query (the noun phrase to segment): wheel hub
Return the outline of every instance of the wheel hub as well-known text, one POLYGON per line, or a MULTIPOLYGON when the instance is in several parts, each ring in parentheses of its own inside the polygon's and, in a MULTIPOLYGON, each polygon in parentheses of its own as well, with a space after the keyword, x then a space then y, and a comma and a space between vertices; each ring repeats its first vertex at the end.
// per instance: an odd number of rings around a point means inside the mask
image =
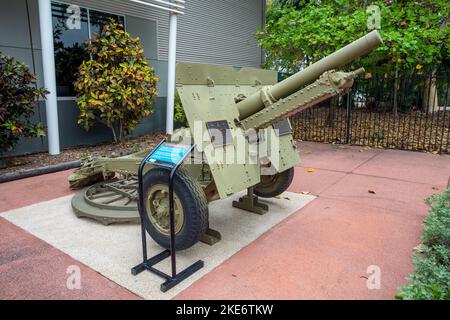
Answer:
MULTIPOLYGON (((169 198, 169 193, 167 185, 157 184, 149 189, 145 197, 146 201, 145 203, 150 221, 159 232, 167 236, 170 236, 170 221, 169 198)), ((182 206, 178 196, 174 192, 175 230, 176 234, 180 232, 184 223, 184 214, 182 206)))

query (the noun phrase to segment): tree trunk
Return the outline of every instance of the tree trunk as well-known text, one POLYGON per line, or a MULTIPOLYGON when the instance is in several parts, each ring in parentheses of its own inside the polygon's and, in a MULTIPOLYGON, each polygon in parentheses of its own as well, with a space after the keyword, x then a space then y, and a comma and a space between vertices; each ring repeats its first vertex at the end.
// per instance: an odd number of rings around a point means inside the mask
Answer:
POLYGON ((325 124, 327 127, 334 128, 336 115, 337 105, 338 105, 339 97, 337 96, 332 98, 331 97, 329 111, 325 124))
POLYGON ((114 126, 115 125, 112 125, 111 130, 112 130, 114 142, 116 142, 117 144, 118 141, 116 133, 114 126))
POLYGON ((398 111, 398 103, 397 99, 399 87, 399 79, 398 70, 396 70, 394 84, 394 89, 393 104, 393 108, 394 116, 397 117, 398 111))
MULTIPOLYGON (((426 79, 425 85, 422 105, 424 110, 428 113, 433 113, 439 110, 436 81, 436 74, 438 70, 434 69, 431 75, 430 79, 426 79)), ((440 27, 440 29, 445 29, 450 22, 450 13, 448 13, 447 18, 444 22, 440 27)))
POLYGON ((428 113, 433 113, 438 111, 439 109, 437 93, 436 79, 435 74, 436 76, 436 71, 435 69, 432 73, 431 77, 426 80, 425 82, 423 98, 422 104, 423 108, 423 110, 427 112, 428 113))

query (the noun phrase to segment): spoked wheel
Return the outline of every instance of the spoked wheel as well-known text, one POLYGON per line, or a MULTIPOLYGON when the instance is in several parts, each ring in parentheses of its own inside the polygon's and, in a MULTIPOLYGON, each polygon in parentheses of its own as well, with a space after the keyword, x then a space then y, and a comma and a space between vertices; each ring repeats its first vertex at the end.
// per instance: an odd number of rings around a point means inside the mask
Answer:
POLYGON ((254 193, 258 196, 264 198, 272 198, 280 195, 288 189, 291 184, 293 180, 294 174, 294 168, 291 168, 283 172, 270 176, 261 176, 261 182, 254 187, 254 193))
MULTIPOLYGON (((189 248, 198 242, 206 231, 208 227, 208 205, 206 197, 201 187, 196 180, 191 177, 188 172, 181 167, 176 174, 174 182, 174 198, 175 220, 176 250, 184 250, 189 248)), ((160 168, 154 168, 146 173, 143 178, 144 198, 144 208, 142 208, 143 219, 145 228, 150 235, 158 244, 167 249, 171 248, 170 247, 169 185, 168 184, 170 171, 160 168)))
POLYGON ((72 199, 72 207, 78 217, 87 217, 98 221, 106 225, 109 225, 114 223, 139 222, 140 220, 137 207, 138 193, 138 184, 137 179, 131 177, 120 180, 115 180, 99 183, 84 190, 75 195, 72 199))

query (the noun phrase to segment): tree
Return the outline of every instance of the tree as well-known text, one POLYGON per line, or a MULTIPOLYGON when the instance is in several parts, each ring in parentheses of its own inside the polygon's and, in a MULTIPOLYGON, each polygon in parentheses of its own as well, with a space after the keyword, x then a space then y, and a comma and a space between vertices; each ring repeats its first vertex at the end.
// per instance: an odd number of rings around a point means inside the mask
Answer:
POLYGON ((154 69, 149 67, 139 38, 133 38, 129 33, 125 32, 123 26, 112 20, 104 26, 101 35, 95 35, 88 48, 91 59, 83 62, 79 69, 78 77, 75 83, 75 89, 77 93, 77 104, 80 109, 78 124, 88 130, 98 121, 107 125, 112 130, 114 141, 119 141, 133 130, 140 122, 141 118, 150 116, 153 111, 153 103, 157 93, 156 85, 159 80, 154 73, 154 69))
POLYGON ((40 98, 44 99, 48 93, 47 89, 37 87, 36 83, 37 77, 29 72, 29 68, 24 64, 16 61, 11 57, 0 54, 0 152, 10 151, 17 143, 20 137, 24 137, 28 138, 45 136, 44 126, 40 123, 33 123, 31 119, 40 98))
MULTIPOLYGON (((369 32, 367 23, 371 18, 373 13, 367 10, 369 5, 379 7, 381 20, 380 31, 385 43, 371 55, 357 62, 357 66, 364 66, 369 73, 379 73, 391 76, 406 74, 414 70, 419 74, 435 70, 435 66, 448 67, 450 60, 450 30, 449 21, 450 3, 446 0, 392 1, 371 1, 329 0, 315 1, 275 0, 268 10, 266 27, 257 34, 260 44, 267 53, 265 67, 276 68, 281 72, 293 73, 330 54, 343 46, 369 32)), ((350 64, 349 68, 355 68, 350 64)))

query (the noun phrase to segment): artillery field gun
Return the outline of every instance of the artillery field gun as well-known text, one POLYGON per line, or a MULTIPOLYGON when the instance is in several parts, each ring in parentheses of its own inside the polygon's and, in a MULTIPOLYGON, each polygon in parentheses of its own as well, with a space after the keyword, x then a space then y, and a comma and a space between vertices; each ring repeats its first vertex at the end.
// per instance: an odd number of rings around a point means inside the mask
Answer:
MULTIPOLYGON (((189 248, 200 240, 208 240, 209 229, 208 216, 208 202, 226 198, 247 189, 247 195, 234 202, 235 207, 261 214, 268 210, 267 206, 257 201, 259 197, 272 198, 283 193, 291 184, 294 174, 294 166, 300 161, 292 135, 289 117, 334 96, 346 94, 350 89, 356 77, 364 73, 364 68, 351 72, 335 71, 352 61, 371 52, 383 42, 377 30, 367 35, 281 82, 277 84, 277 72, 245 67, 238 71, 230 67, 182 63, 177 65, 177 87, 190 128, 177 131, 171 138, 171 143, 187 145, 196 144, 196 150, 179 171, 175 179, 175 219, 176 245, 178 250, 189 248)), ((140 221, 137 206, 138 195, 136 174, 140 163, 149 150, 117 159, 99 158, 89 160, 68 179, 72 188, 90 187, 73 197, 72 206, 77 215, 94 218, 105 224, 119 222, 140 221)), ((168 182, 168 171, 148 165, 144 178, 145 228, 156 242, 167 249, 170 245, 168 182)))

